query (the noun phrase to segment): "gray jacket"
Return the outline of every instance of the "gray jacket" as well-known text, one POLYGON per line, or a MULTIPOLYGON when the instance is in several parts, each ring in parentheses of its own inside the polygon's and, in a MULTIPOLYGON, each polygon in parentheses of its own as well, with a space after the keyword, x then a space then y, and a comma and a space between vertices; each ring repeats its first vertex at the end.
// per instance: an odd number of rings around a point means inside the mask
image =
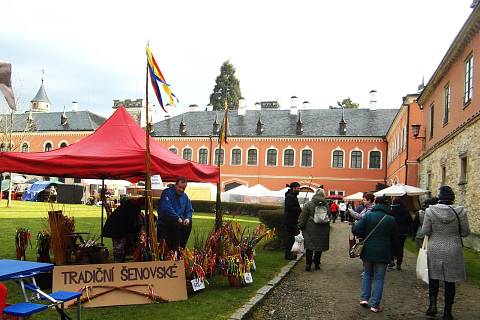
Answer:
POLYGON ((313 219, 315 212, 315 208, 318 206, 327 206, 325 199, 321 194, 315 194, 312 198, 312 200, 305 204, 302 210, 299 220, 299 226, 302 231, 304 238, 304 244, 306 250, 322 251, 329 251, 329 239, 330 227, 329 223, 320 224, 314 223, 313 219))
POLYGON ((460 237, 465 237, 469 235, 470 231, 467 214, 467 210, 463 207, 454 205, 450 206, 443 204, 432 205, 426 209, 422 229, 424 235, 429 236, 428 249, 428 254, 429 278, 451 282, 460 282, 466 279, 463 250, 460 237), (459 222, 452 208, 457 212, 460 223, 460 231, 459 228, 459 222))

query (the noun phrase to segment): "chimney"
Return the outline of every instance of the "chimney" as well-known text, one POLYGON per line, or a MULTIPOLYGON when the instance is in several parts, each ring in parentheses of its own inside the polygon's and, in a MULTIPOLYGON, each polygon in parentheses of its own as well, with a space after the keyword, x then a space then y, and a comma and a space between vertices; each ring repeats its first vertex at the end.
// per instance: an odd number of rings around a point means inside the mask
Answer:
POLYGON ((298 115, 298 119, 296 125, 296 134, 299 135, 303 134, 304 129, 303 127, 303 123, 301 117, 301 113, 299 110, 298 115))
POLYGON ((179 134, 182 135, 186 135, 187 133, 186 123, 184 121, 184 117, 182 114, 182 118, 179 126, 179 134))
POLYGON ((213 106, 210 102, 206 107, 206 111, 213 111, 213 106))
POLYGON ((347 128, 347 124, 344 118, 344 108, 342 108, 342 117, 340 122, 339 123, 339 134, 342 135, 346 135, 347 128))
POLYGON ((67 117, 65 112, 65 108, 64 106, 64 110, 61 116, 61 125, 64 126, 66 125, 68 121, 68 117, 67 117))
MULTIPOLYGON (((79 103, 76 101, 72 101, 71 110, 75 112, 77 112, 79 109, 79 103)), ((115 105, 115 101, 114 99, 114 103, 115 105)))
POLYGON ((261 110, 261 103, 260 102, 256 102, 254 106, 254 110, 261 110))
POLYGON ((238 112, 238 116, 244 116, 246 112, 246 101, 242 96, 239 100, 238 112))
POLYGON ((304 110, 308 110, 310 108, 310 104, 309 101, 304 101, 302 105, 302 109, 304 110))
POLYGON ((29 126, 33 124, 33 116, 32 111, 30 108, 29 114, 27 118, 27 125, 29 126))
POLYGON ((261 120, 261 115, 260 115, 258 120, 257 122, 256 131, 257 135, 261 135, 264 131, 264 124, 261 120))
POLYGON ((194 112, 200 111, 198 105, 196 104, 192 104, 190 105, 189 106, 189 111, 194 112))
POLYGON ((422 82, 419 86, 418 84, 418 91, 422 91, 425 87, 424 80, 424 76, 422 76, 422 82))
POLYGON ((370 110, 376 110, 377 108, 377 102, 376 95, 377 91, 375 90, 371 90, 370 93, 370 99, 369 106, 370 110))
POLYGON ((293 115, 297 115, 298 111, 298 97, 294 96, 292 96, 291 99, 291 103, 290 114, 293 115))
POLYGON ((219 134, 220 128, 220 126, 218 122, 218 117, 216 112, 215 117, 212 130, 213 134, 219 134))
POLYGON ((166 120, 170 119, 170 116, 167 112, 164 116, 165 121, 166 120))

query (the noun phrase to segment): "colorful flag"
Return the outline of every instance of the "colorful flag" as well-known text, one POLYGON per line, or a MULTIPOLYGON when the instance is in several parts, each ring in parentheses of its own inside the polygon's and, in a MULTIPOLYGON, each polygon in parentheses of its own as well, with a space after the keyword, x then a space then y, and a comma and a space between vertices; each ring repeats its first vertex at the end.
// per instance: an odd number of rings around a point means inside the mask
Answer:
POLYGON ((219 138, 219 143, 224 142, 222 143, 228 144, 227 138, 228 132, 228 105, 226 100, 225 99, 224 108, 224 117, 221 128, 219 138))
POLYGON ((171 105, 175 105, 174 98, 178 102, 177 98, 172 92, 169 87, 170 86, 166 81, 154 58, 148 45, 146 49, 147 59, 147 64, 151 82, 153 88, 157 97, 157 99, 162 109, 166 112, 163 102, 158 82, 162 84, 163 89, 169 98, 169 102, 171 105))
POLYGON ((0 91, 4 96, 7 102, 7 103, 12 110, 16 110, 16 107, 14 95, 11 85, 11 64, 7 62, 0 61, 0 91))

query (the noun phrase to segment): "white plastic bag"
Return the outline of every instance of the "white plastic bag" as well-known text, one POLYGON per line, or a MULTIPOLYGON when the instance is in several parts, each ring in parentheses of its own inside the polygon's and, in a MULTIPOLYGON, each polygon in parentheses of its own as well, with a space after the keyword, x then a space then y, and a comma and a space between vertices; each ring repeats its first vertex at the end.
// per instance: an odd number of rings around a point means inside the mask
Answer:
POLYGON ((300 231, 299 235, 295 236, 295 241, 291 249, 291 252, 296 253, 303 253, 304 251, 304 240, 302 232, 300 231))
POLYGON ((422 246, 419 251, 417 259, 416 271, 417 279, 421 280, 427 284, 429 283, 428 268, 428 262, 427 258, 428 250, 428 238, 429 237, 425 236, 422 246))

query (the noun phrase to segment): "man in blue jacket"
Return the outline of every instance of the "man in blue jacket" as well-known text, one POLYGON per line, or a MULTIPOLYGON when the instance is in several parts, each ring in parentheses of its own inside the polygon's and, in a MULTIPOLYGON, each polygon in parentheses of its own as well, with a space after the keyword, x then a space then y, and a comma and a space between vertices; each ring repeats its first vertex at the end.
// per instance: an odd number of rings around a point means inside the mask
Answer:
POLYGON ((158 210, 157 235, 159 243, 163 240, 165 240, 169 250, 176 250, 180 247, 185 248, 187 242, 191 232, 192 226, 192 216, 193 210, 191 202, 185 192, 187 185, 187 179, 184 177, 180 177, 176 179, 175 185, 171 186, 164 190, 159 201, 158 210))

